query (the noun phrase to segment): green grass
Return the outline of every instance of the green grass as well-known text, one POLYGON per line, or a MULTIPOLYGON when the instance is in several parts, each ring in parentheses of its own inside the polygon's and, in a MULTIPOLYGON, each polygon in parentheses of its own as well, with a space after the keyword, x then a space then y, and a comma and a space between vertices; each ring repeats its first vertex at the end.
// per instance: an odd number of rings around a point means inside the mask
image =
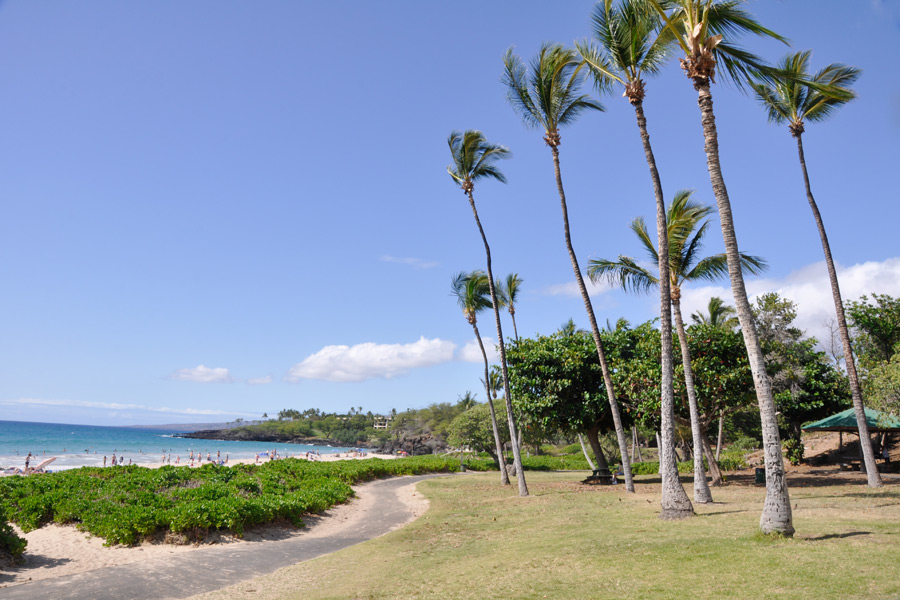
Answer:
POLYGON ((635 495, 624 494, 624 488, 580 485, 581 473, 529 473, 530 498, 519 498, 512 489, 499 487, 492 472, 425 480, 417 487, 432 501, 428 513, 407 527, 361 545, 207 595, 201 598, 257 599, 406 598, 430 599, 544 598, 559 599, 718 598, 827 599, 900 597, 897 567, 900 554, 900 485, 894 479, 882 490, 869 490, 861 480, 804 488, 797 481, 791 491, 797 535, 793 538, 769 538, 756 533, 765 489, 735 483, 713 490, 716 504, 696 507, 697 516, 683 521, 660 521, 658 478, 640 477, 635 495))

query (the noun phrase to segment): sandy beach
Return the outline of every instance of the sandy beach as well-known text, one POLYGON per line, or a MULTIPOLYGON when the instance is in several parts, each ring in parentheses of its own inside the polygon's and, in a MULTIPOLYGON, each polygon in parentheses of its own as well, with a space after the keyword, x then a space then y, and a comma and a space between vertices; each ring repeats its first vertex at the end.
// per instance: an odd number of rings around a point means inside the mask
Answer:
MULTIPOLYGON (((249 544, 305 536, 329 536, 353 525, 366 511, 371 500, 365 492, 372 482, 353 487, 357 497, 346 504, 336 506, 321 515, 313 515, 304 519, 307 525, 303 530, 280 526, 265 526, 248 529, 242 538, 216 533, 212 534, 204 544, 175 545, 163 543, 162 539, 149 541, 134 547, 117 546, 107 547, 103 545, 103 540, 80 531, 74 526, 47 525, 29 533, 23 533, 14 525, 16 532, 28 541, 24 565, 0 571, 0 587, 15 586, 34 581, 74 575, 108 567, 171 557, 184 557, 196 549, 237 544, 249 544)), ((399 498, 417 517, 427 509, 427 501, 415 491, 414 484, 403 488, 399 498)), ((369 458, 393 459, 391 455, 373 455, 350 457, 332 454, 320 456, 321 460, 328 461, 369 458)))

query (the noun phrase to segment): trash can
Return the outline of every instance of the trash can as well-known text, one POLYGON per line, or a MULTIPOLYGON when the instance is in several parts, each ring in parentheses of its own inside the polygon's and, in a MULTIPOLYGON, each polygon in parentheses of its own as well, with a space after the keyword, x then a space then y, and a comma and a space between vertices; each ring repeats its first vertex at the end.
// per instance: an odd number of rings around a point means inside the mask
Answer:
POLYGON ((765 468, 755 468, 755 484, 766 484, 766 477, 765 468))

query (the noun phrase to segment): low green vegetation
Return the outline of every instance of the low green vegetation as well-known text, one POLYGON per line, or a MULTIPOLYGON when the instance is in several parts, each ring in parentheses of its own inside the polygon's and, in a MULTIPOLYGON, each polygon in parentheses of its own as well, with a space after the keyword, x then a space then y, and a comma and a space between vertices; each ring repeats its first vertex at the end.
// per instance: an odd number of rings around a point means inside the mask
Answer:
POLYGON ((716 503, 695 506, 697 517, 681 521, 660 521, 659 476, 637 476, 635 494, 625 494, 621 487, 581 485, 572 473, 530 473, 530 498, 519 498, 497 485, 492 474, 430 479, 416 486, 430 501, 429 511, 408 526, 369 542, 193 599, 270 600, 356 598, 379 599, 612 599, 616 600, 686 598, 816 600, 856 598, 881 599, 900 597, 900 583, 896 576, 896 557, 900 552, 900 490, 895 483, 878 490, 865 489, 858 478, 838 479, 834 476, 789 481, 797 535, 793 538, 758 536, 759 508, 766 488, 752 485, 752 475, 732 477, 727 485, 715 488, 716 503))
MULTIPOLYGON (((312 462, 295 459, 278 460, 259 465, 246 464, 224 467, 209 464, 199 468, 165 466, 155 470, 134 466, 108 469, 84 468, 31 477, 9 477, 0 479, 0 509, 26 533, 48 523, 75 524, 82 530, 104 539, 107 544, 129 545, 158 534, 177 534, 169 540, 201 540, 212 530, 225 530, 240 536, 246 527, 273 522, 285 522, 301 527, 303 515, 321 512, 336 504, 347 501, 353 494, 350 484, 382 477, 459 470, 459 459, 428 456, 396 460, 372 459, 361 461, 312 462)), ((0 529, 0 542, 9 546, 11 552, 21 554, 15 539, 0 529)))
POLYGON ((0 564, 2 564, 3 559, 7 557, 14 562, 18 562, 21 558, 25 550, 27 541, 17 535, 8 522, 2 507, 0 507, 0 564))

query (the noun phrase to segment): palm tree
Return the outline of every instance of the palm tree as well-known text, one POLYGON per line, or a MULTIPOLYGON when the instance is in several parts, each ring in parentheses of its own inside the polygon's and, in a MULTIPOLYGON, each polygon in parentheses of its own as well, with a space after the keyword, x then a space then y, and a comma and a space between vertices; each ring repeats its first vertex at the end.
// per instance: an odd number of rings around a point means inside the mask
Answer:
MULTIPOLYGON (((494 282, 490 248, 475 205, 473 193, 475 180, 492 178, 505 183, 505 177, 494 164, 497 160, 509 157, 509 152, 505 147, 489 143, 480 131, 469 130, 463 133, 454 132, 450 135, 448 142, 453 163, 447 169, 452 178, 461 188, 467 197, 485 248, 487 279, 496 327, 500 357, 500 362, 504 385, 508 427, 511 440, 516 440, 516 426, 508 378, 505 346, 500 317, 500 307, 494 282)), ((517 479, 519 496, 529 496, 524 474, 518 444, 512 444, 514 463, 517 479)))
POLYGON ((463 395, 459 395, 458 398, 457 404, 463 411, 467 410, 471 408, 477 404, 477 396, 470 391, 468 389, 463 395))
MULTIPOLYGON (((656 202, 658 249, 656 253, 659 272, 661 355, 661 436, 660 461, 662 518, 682 518, 693 515, 693 508, 679 479, 675 453, 672 328, 668 247, 665 204, 661 182, 650 140, 643 108, 645 86, 642 75, 658 73, 667 54, 668 43, 661 35, 660 18, 635 1, 625 1, 617 10, 613 5, 613 0, 605 0, 596 5, 593 14, 593 34, 599 45, 583 43, 578 45, 579 52, 589 67, 598 88, 602 90, 614 82, 624 86, 624 95, 633 106, 652 183, 656 202)), ((704 474, 700 493, 695 493, 695 500, 703 503, 712 501, 704 474)), ((695 476, 695 486, 700 485, 695 476)))
MULTIPOLYGON (((790 133, 796 140, 806 194, 820 237, 831 286, 839 333, 844 353, 847 358, 846 367, 861 441, 870 438, 865 415, 865 408, 853 354, 837 276, 824 224, 816 202, 812 193, 803 150, 802 135, 805 130, 804 121, 817 122, 827 119, 838 108, 855 97, 855 93, 848 87, 861 75, 860 69, 836 63, 826 66, 811 78, 807 73, 811 51, 788 54, 778 65, 779 72, 769 82, 759 81, 752 86, 768 113, 769 121, 781 124, 787 122, 790 133)), ((861 444, 869 487, 881 487, 883 483, 876 466, 874 454, 870 444, 861 444)))
POLYGON ((473 328, 484 362, 487 401, 491 417, 493 433, 496 445, 502 484, 506 485, 510 484, 506 468, 502 445, 489 385, 489 362, 477 324, 477 313, 491 306, 488 296, 489 291, 487 277, 484 272, 476 270, 468 273, 461 272, 454 276, 451 282, 451 295, 455 296, 460 307, 466 319, 473 328))
POLYGON ((707 313, 705 314, 700 311, 691 314, 691 319, 695 324, 708 325, 725 329, 732 331, 739 326, 739 322, 736 316, 736 311, 733 306, 725 305, 723 300, 718 297, 714 296, 709 299, 707 307, 707 313))
POLYGON ((509 49, 504 59, 505 70, 503 80, 508 89, 508 99, 527 125, 544 129, 544 140, 551 150, 557 187, 561 203, 566 247, 591 326, 615 427, 627 491, 634 492, 634 486, 623 425, 593 308, 578 263, 571 239, 566 198, 563 186, 559 159, 560 127, 571 123, 585 110, 603 110, 602 104, 579 92, 584 78, 584 65, 573 51, 556 44, 544 44, 528 70, 521 59, 509 49))
MULTIPOLYGON (((690 190, 679 190, 667 211, 668 248, 671 300, 681 352, 690 417, 694 457, 702 457, 707 447, 703 442, 704 431, 700 423, 699 406, 694 385, 691 358, 681 307, 681 290, 684 283, 697 280, 714 281, 727 273, 727 262, 725 254, 717 254, 702 259, 698 256, 709 221, 702 222, 714 209, 692 201, 690 190)), ((621 254, 616 261, 601 259, 590 260, 587 272, 595 282, 604 279, 615 285, 621 285, 626 291, 645 292, 659 284, 659 280, 633 258, 621 254)), ((713 502, 701 460, 694 460, 694 487, 695 501, 701 503, 713 502)), ((631 228, 643 246, 647 256, 657 263, 658 256, 643 219, 639 217, 632 222, 631 228)), ((763 259, 741 253, 740 257, 744 271, 755 274, 760 272, 765 266, 763 259)), ((714 477, 713 484, 721 484, 721 475, 708 455, 714 477)))
POLYGON ((786 41, 783 37, 764 27, 740 7, 744 0, 649 0, 655 7, 684 53, 684 58, 680 59, 681 66, 697 91, 709 175, 718 208, 731 286, 754 381, 761 419, 766 477, 766 497, 760 521, 761 532, 793 535, 792 514, 786 480, 774 399, 744 282, 730 202, 721 168, 711 88, 714 82, 717 65, 721 65, 727 75, 739 85, 752 74, 761 75, 767 71, 767 66, 752 54, 724 40, 726 34, 732 37, 745 33, 786 41))
POLYGON ((502 307, 506 307, 511 317, 516 341, 519 341, 515 318, 515 305, 520 287, 523 281, 517 273, 511 273, 506 276, 505 282, 496 282, 494 287, 498 288, 500 305, 502 307))

